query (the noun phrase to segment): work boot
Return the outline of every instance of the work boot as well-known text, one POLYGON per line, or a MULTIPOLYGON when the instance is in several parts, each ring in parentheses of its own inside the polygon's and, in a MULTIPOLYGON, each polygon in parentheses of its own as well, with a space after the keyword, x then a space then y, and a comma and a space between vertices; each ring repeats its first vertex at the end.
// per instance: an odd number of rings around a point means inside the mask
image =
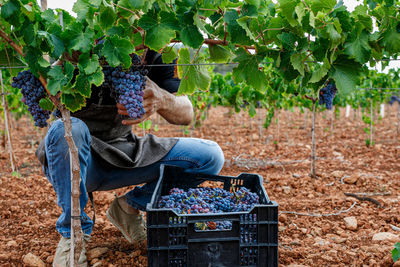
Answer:
POLYGON ((107 217, 112 224, 121 231, 123 235, 130 243, 142 241, 146 239, 147 235, 145 227, 145 221, 140 213, 134 214, 130 214, 124 211, 119 203, 118 198, 115 198, 106 212, 107 217))
MULTIPOLYGON (((69 267, 70 265, 70 257, 71 239, 69 238, 61 237, 61 239, 58 244, 53 262, 53 267, 69 267)), ((83 247, 79 258, 77 267, 86 267, 88 266, 86 254, 85 243, 91 238, 87 235, 84 235, 83 242, 83 247)))

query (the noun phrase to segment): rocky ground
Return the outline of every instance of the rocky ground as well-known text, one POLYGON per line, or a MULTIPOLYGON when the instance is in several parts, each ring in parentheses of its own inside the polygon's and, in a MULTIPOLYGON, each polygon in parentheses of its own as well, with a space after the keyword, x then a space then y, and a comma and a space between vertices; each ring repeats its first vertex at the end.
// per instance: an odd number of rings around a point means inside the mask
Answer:
MULTIPOLYGON (((150 131, 159 136, 190 136, 210 139, 219 143, 225 154, 226 162, 221 174, 235 176, 242 172, 257 173, 263 176, 266 190, 270 198, 279 203, 279 261, 281 266, 394 266, 390 256, 394 243, 400 241, 400 138, 396 113, 397 107, 392 107, 391 118, 386 117, 376 122, 373 137, 376 145, 369 147, 365 145, 366 135, 362 128, 367 127, 361 120, 359 112, 345 119, 344 113, 331 123, 329 112, 318 114, 316 130, 317 144, 317 178, 310 178, 311 128, 311 118, 299 112, 281 111, 278 125, 275 120, 268 129, 260 132, 258 117, 251 119, 245 114, 231 115, 226 108, 211 109, 207 119, 200 128, 185 132, 181 126, 170 126, 163 122, 158 123, 159 132, 150 131)), ((12 123, 12 142, 20 177, 13 176, 9 162, 8 149, 3 146, 6 138, 2 138, 0 152, 0 266, 50 266, 59 238, 54 226, 60 212, 53 189, 44 176, 34 154, 38 141, 46 132, 32 128, 29 119, 24 118, 12 123)), ((113 191, 95 193, 96 223, 91 241, 88 246, 88 257, 91 266, 147 266, 147 252, 145 243, 128 243, 114 226, 106 220, 105 212, 115 195, 124 194, 130 187, 113 191)), ((144 133, 136 126, 134 130, 139 136, 144 133)), ((159 120, 154 117, 154 124, 159 120)), ((86 211, 91 214, 89 206, 86 211)))

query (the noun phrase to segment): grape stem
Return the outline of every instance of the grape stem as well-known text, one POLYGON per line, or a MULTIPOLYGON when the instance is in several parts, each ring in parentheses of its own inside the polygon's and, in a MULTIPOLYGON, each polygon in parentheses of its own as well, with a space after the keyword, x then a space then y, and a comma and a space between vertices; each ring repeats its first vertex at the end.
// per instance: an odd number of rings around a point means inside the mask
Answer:
POLYGON ((15 49, 13 50, 16 50, 21 56, 25 56, 24 55, 22 48, 23 47, 18 46, 3 30, 0 30, 0 36, 4 38, 4 40, 6 40, 9 45, 15 49))

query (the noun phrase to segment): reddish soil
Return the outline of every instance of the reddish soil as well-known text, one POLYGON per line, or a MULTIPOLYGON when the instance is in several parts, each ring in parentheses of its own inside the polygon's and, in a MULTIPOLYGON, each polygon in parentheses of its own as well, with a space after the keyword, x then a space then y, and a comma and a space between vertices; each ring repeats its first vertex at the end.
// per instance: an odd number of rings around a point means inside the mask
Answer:
MULTIPOLYGON (((203 125, 192 132, 193 137, 206 138, 218 142, 224 151, 226 160, 222 174, 235 176, 242 172, 258 173, 264 177, 265 187, 270 199, 278 202, 280 211, 279 220, 279 261, 281 266, 393 266, 390 256, 395 240, 373 241, 374 233, 389 232, 396 235, 399 242, 400 231, 392 226, 400 227, 400 136, 397 129, 398 123, 395 112, 398 107, 392 107, 391 118, 386 117, 378 121, 374 130, 375 145, 369 148, 365 144, 366 135, 362 129, 366 126, 361 121, 360 114, 345 119, 343 111, 340 118, 335 120, 332 133, 329 113, 318 114, 316 127, 317 147, 317 178, 310 178, 311 120, 308 115, 306 126, 303 113, 286 111, 280 113, 279 130, 275 120, 260 137, 258 119, 250 119, 244 114, 229 116, 228 110, 223 108, 212 109, 203 125), (380 203, 344 195, 345 192, 373 194, 372 198, 380 203), (358 225, 352 231, 346 227, 344 217, 354 216, 358 225), (288 211, 315 216, 284 213, 288 211), (339 212, 351 208, 346 212, 339 212)), ((40 258, 46 265, 50 267, 59 238, 54 226, 60 212, 56 204, 56 196, 50 184, 42 173, 40 165, 34 155, 38 142, 46 131, 35 130, 27 117, 13 122, 12 133, 13 146, 21 178, 13 177, 10 166, 8 150, 4 146, 4 137, 0 149, 0 266, 26 266, 23 260, 26 254, 31 253, 40 258)), ((129 244, 107 219, 104 213, 116 194, 122 194, 131 188, 124 188, 114 191, 95 193, 96 223, 91 241, 88 246, 89 251, 95 248, 105 248, 102 255, 91 260, 89 265, 104 266, 147 266, 147 251, 144 244, 129 244)), ((160 122, 157 136, 184 136, 183 128, 160 122)), ((143 133, 136 127, 139 136, 143 133)), ((86 211, 91 214, 89 206, 86 211)))

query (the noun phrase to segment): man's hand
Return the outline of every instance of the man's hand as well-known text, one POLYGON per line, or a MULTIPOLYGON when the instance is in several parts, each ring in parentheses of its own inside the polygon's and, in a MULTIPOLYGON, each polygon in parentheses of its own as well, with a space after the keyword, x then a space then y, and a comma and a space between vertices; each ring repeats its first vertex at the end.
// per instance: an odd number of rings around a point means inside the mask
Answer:
MULTIPOLYGON (((146 78, 146 86, 142 93, 144 93, 143 98, 143 105, 145 112, 142 118, 138 119, 127 119, 122 121, 122 124, 126 125, 130 125, 137 124, 149 118, 152 114, 157 113, 159 109, 163 107, 164 92, 162 90, 157 84, 147 77, 146 78)), ((118 113, 122 115, 128 115, 127 109, 121 104, 117 102, 118 113)), ((167 93, 169 92, 164 91, 167 93)))
MULTIPOLYGON (((193 117, 193 108, 192 104, 187 96, 177 96, 161 88, 155 83, 150 79, 146 76, 146 86, 144 90, 143 105, 145 112, 144 116, 142 118, 133 120, 134 119, 128 119, 121 121, 125 125, 130 125, 137 124, 149 118, 153 114, 157 112, 158 113, 171 124, 182 125, 189 125, 193 117)), ((117 104, 118 109, 118 113, 124 115, 128 115, 126 108, 122 104, 117 104)))

